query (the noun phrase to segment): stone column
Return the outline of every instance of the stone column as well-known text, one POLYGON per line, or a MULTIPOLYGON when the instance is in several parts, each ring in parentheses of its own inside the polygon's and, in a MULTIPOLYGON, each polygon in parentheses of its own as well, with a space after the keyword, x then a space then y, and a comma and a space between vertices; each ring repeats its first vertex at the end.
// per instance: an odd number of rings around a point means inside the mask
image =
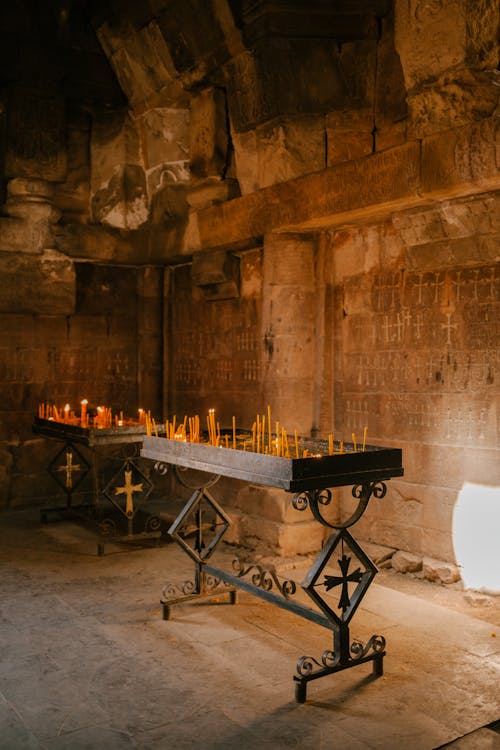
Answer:
POLYGON ((290 234, 266 236, 264 244, 263 281, 263 391, 266 404, 270 404, 272 413, 290 431, 297 429, 300 434, 310 435, 314 425, 315 361, 316 343, 316 309, 318 298, 316 271, 317 249, 315 240, 290 234))

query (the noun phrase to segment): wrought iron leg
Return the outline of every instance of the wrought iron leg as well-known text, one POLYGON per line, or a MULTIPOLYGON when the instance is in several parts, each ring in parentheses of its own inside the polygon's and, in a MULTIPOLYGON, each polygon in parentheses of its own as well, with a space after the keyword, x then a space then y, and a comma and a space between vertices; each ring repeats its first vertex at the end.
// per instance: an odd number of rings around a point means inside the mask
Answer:
POLYGON ((324 651, 320 659, 305 655, 297 661, 297 673, 294 677, 296 702, 302 703, 306 701, 308 682, 371 661, 373 677, 383 676, 383 659, 385 655, 385 638, 380 635, 373 635, 366 644, 356 640, 351 641, 349 627, 350 621, 377 572, 377 568, 347 530, 358 521, 367 506, 371 496, 384 497, 386 490, 385 485, 379 481, 354 487, 351 494, 359 500, 357 509, 345 523, 330 524, 323 515, 321 507, 329 504, 332 497, 330 490, 315 490, 303 492, 295 496, 293 504, 300 511, 309 506, 316 520, 333 530, 302 584, 303 589, 325 614, 333 631, 333 649, 324 651), (320 592, 323 587, 326 593, 335 590, 340 587, 340 596, 336 605, 320 592), (327 566, 338 557, 335 573, 328 575, 327 566))
MULTIPOLYGON (((232 604, 236 603, 236 590, 215 573, 208 570, 207 561, 218 545, 231 522, 227 515, 207 489, 220 479, 216 476, 210 479, 202 486, 194 487, 193 493, 168 531, 172 538, 194 562, 194 578, 178 584, 168 583, 164 586, 161 601, 163 620, 170 619, 172 605, 204 598, 213 600, 223 595, 228 597, 228 602, 232 604)), ((193 489, 193 485, 187 484, 183 475, 176 472, 177 477, 182 484, 193 489)))

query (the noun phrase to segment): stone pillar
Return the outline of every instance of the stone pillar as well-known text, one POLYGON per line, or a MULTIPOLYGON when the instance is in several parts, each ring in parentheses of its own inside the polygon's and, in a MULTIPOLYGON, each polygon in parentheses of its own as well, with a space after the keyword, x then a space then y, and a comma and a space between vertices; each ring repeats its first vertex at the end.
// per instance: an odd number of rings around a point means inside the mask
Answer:
POLYGON ((270 404, 273 415, 282 422, 289 431, 297 429, 300 434, 309 435, 313 427, 314 415, 313 401, 315 377, 316 317, 317 294, 315 268, 317 248, 315 240, 288 234, 266 236, 264 244, 263 282, 263 391, 266 404, 270 404))

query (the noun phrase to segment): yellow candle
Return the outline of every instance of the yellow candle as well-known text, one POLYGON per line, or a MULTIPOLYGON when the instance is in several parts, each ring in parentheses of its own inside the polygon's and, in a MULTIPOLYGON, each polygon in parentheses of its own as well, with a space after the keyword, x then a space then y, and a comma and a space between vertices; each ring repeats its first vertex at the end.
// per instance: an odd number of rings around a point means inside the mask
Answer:
POLYGON ((354 433, 352 433, 352 437, 354 452, 357 452, 357 447, 356 438, 354 433))
POLYGON ((234 415, 232 418, 232 422, 233 442, 233 449, 236 449, 236 420, 234 415))
POLYGON ((299 458, 299 451, 298 434, 296 429, 294 432, 295 441, 296 457, 297 458, 299 458))
POLYGON ((69 414, 70 410, 70 405, 68 404, 67 403, 64 407, 64 422, 68 421, 69 414))
POLYGON ((363 437, 363 444, 362 449, 364 453, 365 451, 366 443, 367 427, 368 426, 364 426, 363 437))
POLYGON ((270 405, 267 406, 268 424, 268 441, 269 451, 271 454, 272 440, 272 429, 271 412, 270 405))
POLYGON ((86 428, 87 424, 87 408, 88 400, 84 398, 81 402, 81 426, 86 428))
POLYGON ((333 435, 331 434, 329 434, 329 452, 330 456, 334 452, 333 445, 333 435))

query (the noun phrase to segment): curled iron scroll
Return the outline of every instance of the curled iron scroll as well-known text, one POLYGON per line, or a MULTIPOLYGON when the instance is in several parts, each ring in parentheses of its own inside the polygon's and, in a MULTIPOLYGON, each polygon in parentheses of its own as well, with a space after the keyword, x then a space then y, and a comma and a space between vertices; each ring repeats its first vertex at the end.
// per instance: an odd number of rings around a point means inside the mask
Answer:
POLYGON ((321 506, 326 506, 331 502, 332 494, 330 490, 326 489, 305 490, 299 493, 295 494, 292 500, 293 507, 298 510, 304 510, 309 506, 315 519, 323 525, 337 530, 348 528, 353 525, 361 518, 367 507, 372 494, 379 499, 384 497, 387 489, 385 483, 381 482, 373 482, 357 485, 352 488, 352 495, 358 500, 358 504, 355 510, 347 520, 337 523, 333 523, 329 521, 322 515, 321 506))

